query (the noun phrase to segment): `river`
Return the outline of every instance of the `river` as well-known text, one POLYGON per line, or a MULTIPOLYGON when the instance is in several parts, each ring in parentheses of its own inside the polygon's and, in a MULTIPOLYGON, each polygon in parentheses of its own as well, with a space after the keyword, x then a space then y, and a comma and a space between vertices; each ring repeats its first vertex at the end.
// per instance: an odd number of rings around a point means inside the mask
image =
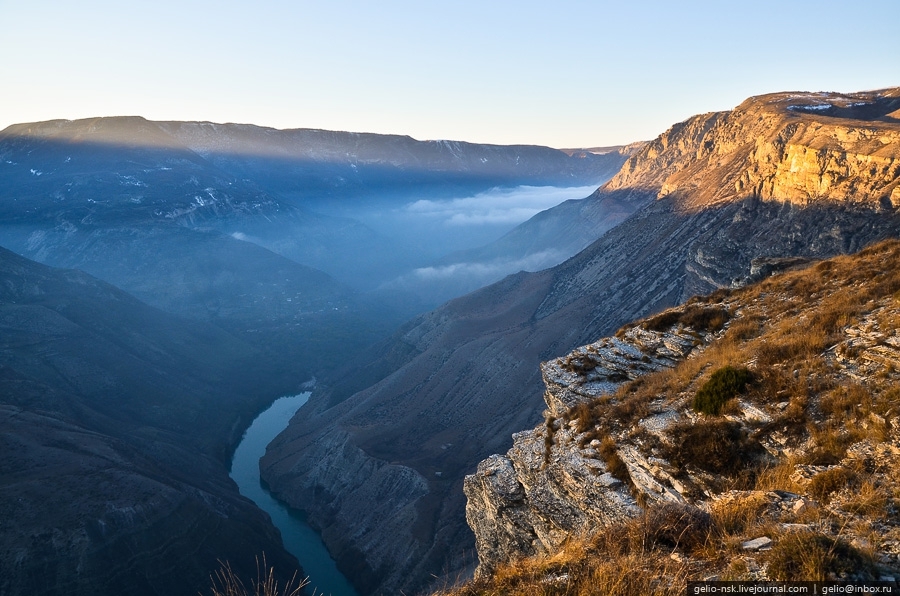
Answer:
POLYGON ((259 472, 259 460, 265 453, 266 446, 286 427, 291 417, 307 400, 310 394, 306 392, 293 396, 283 397, 277 400, 266 410, 257 416, 245 433, 234 454, 230 475, 238 485, 240 493, 253 501, 270 515, 275 526, 280 530, 285 548, 299 560, 310 581, 307 593, 328 596, 359 596, 343 575, 339 572, 317 532, 307 524, 302 513, 292 509, 274 498, 261 482, 259 472))

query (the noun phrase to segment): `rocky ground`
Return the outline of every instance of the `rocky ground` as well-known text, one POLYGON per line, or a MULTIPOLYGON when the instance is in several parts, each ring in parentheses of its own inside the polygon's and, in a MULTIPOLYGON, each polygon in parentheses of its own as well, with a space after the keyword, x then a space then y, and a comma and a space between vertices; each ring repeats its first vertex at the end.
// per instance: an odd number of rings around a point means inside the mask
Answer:
POLYGON ((481 578, 488 578, 518 558, 555 556, 574 538, 587 539, 601 531, 670 507, 695 512, 705 526, 704 547, 670 542, 664 551, 695 579, 813 579, 811 567, 784 568, 793 544, 803 544, 799 552, 814 552, 810 544, 828 544, 833 561, 817 568, 821 578, 894 579, 900 572, 900 523, 896 514, 900 496, 900 395, 896 388, 900 375, 900 277, 894 271, 900 259, 900 243, 890 241, 857 255, 819 263, 740 290, 720 292, 623 328, 616 334, 543 364, 547 422, 533 430, 517 433, 508 454, 489 457, 465 481, 468 520, 477 538, 481 578), (722 368, 748 371, 747 385, 726 393, 717 413, 698 411, 697 397, 722 368))

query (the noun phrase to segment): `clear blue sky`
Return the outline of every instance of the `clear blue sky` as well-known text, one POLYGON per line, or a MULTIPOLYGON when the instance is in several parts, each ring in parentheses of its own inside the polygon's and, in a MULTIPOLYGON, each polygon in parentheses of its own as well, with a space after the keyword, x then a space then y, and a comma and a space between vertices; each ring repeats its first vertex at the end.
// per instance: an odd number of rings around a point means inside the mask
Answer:
POLYGON ((110 115, 141 115, 148 118, 252 123, 280 128, 303 127, 404 134, 417 138, 577 147, 617 144, 652 138, 674 123, 696 113, 732 108, 748 96, 781 90, 852 91, 900 85, 900 4, 899 0, 849 1, 574 1, 332 1, 80 0, 0 0, 0 129, 17 122, 110 115))

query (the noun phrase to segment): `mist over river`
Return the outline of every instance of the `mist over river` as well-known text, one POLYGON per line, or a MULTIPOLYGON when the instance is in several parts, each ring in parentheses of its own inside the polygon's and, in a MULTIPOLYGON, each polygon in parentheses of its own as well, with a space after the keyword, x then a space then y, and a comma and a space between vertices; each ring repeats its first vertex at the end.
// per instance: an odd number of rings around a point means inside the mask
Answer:
POLYGON ((265 453, 266 446, 285 428, 293 415, 309 398, 309 391, 296 395, 279 398, 266 410, 258 415, 246 431, 234 454, 230 475, 238 485, 241 494, 250 499, 270 515, 275 526, 280 530, 285 548, 299 560, 310 581, 307 593, 328 596, 358 596, 356 591, 339 571, 317 533, 306 522, 303 514, 276 500, 261 482, 259 472, 259 460, 265 453))

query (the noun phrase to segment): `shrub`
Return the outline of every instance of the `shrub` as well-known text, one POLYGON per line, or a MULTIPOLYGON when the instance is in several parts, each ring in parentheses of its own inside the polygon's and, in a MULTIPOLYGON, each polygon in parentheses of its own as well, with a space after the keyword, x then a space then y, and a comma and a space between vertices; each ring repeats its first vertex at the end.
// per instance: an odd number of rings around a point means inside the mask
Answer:
POLYGON ((730 317, 728 311, 723 308, 691 308, 686 310, 681 319, 681 323, 698 331, 717 332, 724 328, 730 317))
POLYGON ((725 403, 743 391, 748 383, 752 380, 752 375, 748 369, 726 366, 715 371, 710 378, 700 389, 695 396, 693 402, 694 410, 705 414, 718 415, 725 403))
POLYGON ((682 425, 671 430, 672 442, 670 454, 671 461, 680 466, 691 465, 707 472, 735 477, 747 468, 752 466, 760 461, 765 452, 758 442, 750 438, 738 423, 721 420, 716 420, 682 425))
POLYGON ((728 311, 721 307, 704 308, 700 306, 692 305, 680 310, 672 310, 661 313, 646 320, 643 325, 645 329, 659 332, 667 330, 679 323, 700 332, 716 332, 724 328, 730 317, 728 311))
POLYGON ((576 431, 579 433, 583 433, 593 426, 593 413, 590 405, 584 402, 580 402, 569 412, 567 413, 572 419, 577 421, 576 431))
POLYGON ((836 467, 824 471, 814 476, 809 483, 808 492, 816 499, 824 503, 828 503, 832 494, 844 487, 852 487, 857 485, 858 477, 854 472, 843 467, 836 467))
POLYGON ((859 575, 871 577, 873 566, 871 561, 859 551, 841 540, 828 536, 811 532, 794 532, 783 536, 778 540, 769 555, 768 574, 772 579, 781 580, 822 581, 841 574, 855 573, 859 575))
POLYGON ((703 545, 709 540, 713 525, 711 515, 693 506, 671 503, 667 503, 648 509, 644 520, 645 534, 649 543, 666 549, 679 548, 687 552, 703 545))
POLYGON ((677 311, 667 311, 650 318, 646 320, 643 326, 645 329, 659 332, 664 331, 674 326, 680 321, 681 313, 677 311))

